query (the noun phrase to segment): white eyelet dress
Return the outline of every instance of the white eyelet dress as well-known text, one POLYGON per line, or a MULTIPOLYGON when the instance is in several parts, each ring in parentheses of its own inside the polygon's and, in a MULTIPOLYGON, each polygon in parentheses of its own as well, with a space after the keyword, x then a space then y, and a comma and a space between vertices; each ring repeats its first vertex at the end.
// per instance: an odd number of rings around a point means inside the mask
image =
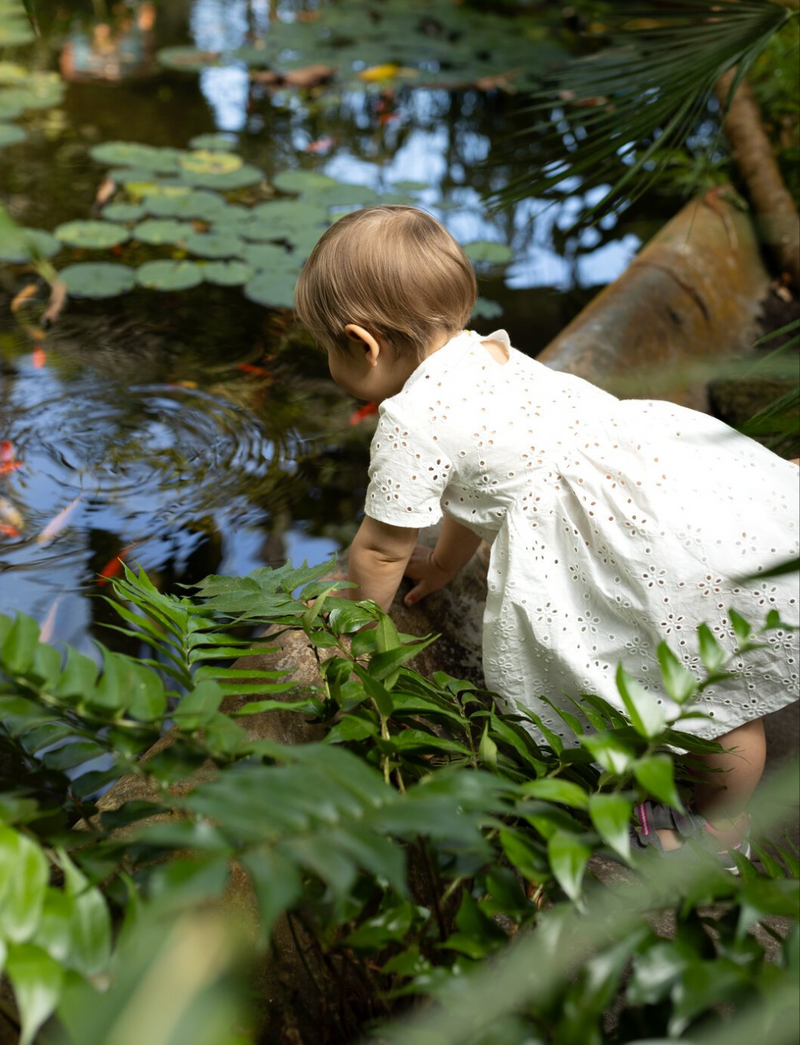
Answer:
MULTIPOLYGON (((594 692, 623 710, 614 678, 618 662, 669 710, 675 710, 662 690, 656 648, 664 639, 689 669, 703 677, 696 627, 704 621, 727 650, 736 648, 728 610, 732 607, 759 629, 773 608, 788 625, 799 623, 796 573, 744 583, 741 579, 798 556, 798 468, 716 419, 665 401, 620 400, 578 377, 556 372, 515 350, 502 330, 483 337, 470 330, 457 335, 416 369, 399 394, 383 402, 372 447, 366 514, 394 526, 421 527, 438 522, 443 511, 492 544, 483 644, 485 682, 509 704, 524 703, 569 744, 575 740, 542 695, 575 715, 571 698, 594 692), (501 341, 510 356, 501 366, 480 341, 501 341)), ((798 699, 798 633, 781 629, 768 633, 768 648, 746 654, 734 664, 738 677, 705 689, 696 708, 710 717, 690 719, 682 728, 710 739, 798 699)))

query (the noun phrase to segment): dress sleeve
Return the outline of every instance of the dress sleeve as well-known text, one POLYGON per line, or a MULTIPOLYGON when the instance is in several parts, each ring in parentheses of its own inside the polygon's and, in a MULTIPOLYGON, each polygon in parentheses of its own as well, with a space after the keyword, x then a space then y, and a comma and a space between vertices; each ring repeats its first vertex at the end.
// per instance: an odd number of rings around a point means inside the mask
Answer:
POLYGON ((432 525, 442 519, 441 496, 448 482, 452 466, 439 443, 437 433, 429 430, 430 426, 403 417, 398 409, 390 407, 382 409, 378 426, 371 445, 369 473, 370 481, 366 494, 365 513, 378 521, 400 527, 420 527, 432 525))

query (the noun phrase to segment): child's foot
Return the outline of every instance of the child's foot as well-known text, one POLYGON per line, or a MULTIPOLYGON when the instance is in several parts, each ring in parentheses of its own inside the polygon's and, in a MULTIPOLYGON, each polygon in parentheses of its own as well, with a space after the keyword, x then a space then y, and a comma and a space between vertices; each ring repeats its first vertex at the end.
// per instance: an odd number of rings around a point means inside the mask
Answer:
POLYGON ((649 847, 654 848, 660 855, 677 854, 689 838, 702 842, 715 853, 726 868, 738 874, 735 861, 730 855, 729 850, 737 850, 748 856, 749 850, 746 839, 750 819, 744 814, 734 820, 728 818, 717 820, 713 824, 691 809, 684 815, 660 803, 645 802, 635 808, 639 828, 631 833, 632 847, 641 851, 649 847))
MULTIPOLYGON (((712 821, 707 820, 703 826, 703 830, 714 836, 718 849, 723 852, 740 846, 748 833, 749 821, 747 814, 742 814, 734 820, 728 818, 712 821)), ((665 828, 660 828, 657 833, 664 851, 674 851, 681 848, 685 843, 686 837, 676 830, 665 828)))

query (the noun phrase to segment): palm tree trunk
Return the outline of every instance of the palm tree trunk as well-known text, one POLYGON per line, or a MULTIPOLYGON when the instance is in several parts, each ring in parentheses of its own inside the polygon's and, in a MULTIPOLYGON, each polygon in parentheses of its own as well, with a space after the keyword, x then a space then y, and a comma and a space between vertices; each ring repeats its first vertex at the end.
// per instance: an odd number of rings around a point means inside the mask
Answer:
MULTIPOLYGON (((762 123, 759 107, 748 83, 743 79, 731 101, 723 126, 731 151, 745 185, 760 226, 762 237, 771 250, 782 272, 787 273, 796 289, 800 289, 800 219, 797 208, 786 187, 776 161, 771 144, 762 123)), ((726 99, 736 70, 730 70, 717 80, 716 93, 721 105, 726 99)))

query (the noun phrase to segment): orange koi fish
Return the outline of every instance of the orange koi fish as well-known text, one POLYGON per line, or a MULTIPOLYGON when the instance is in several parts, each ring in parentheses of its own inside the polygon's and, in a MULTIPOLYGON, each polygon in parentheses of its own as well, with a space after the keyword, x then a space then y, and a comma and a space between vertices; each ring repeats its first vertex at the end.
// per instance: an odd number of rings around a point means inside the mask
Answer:
POLYGON ((349 424, 352 426, 359 424, 367 417, 378 413, 378 406, 373 402, 368 402, 352 414, 349 419, 349 424))

